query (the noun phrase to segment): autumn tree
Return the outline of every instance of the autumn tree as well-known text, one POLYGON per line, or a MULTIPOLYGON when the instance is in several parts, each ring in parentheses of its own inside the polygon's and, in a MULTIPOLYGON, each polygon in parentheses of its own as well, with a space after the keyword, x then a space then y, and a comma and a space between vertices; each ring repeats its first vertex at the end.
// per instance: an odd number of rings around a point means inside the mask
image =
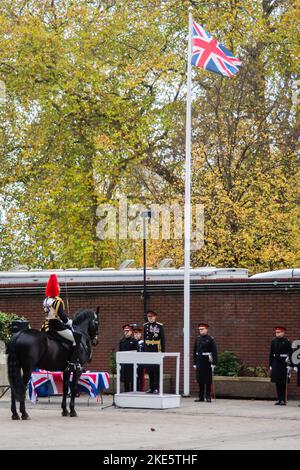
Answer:
MULTIPOLYGON (((299 110, 292 100, 293 86, 297 78, 299 49, 296 20, 299 16, 299 0, 266 0, 194 1, 109 1, 105 2, 73 0, 36 2, 31 0, 3 0, 0 7, 0 77, 6 84, 6 104, 1 106, 0 151, 1 216, 0 225, 2 269, 23 263, 32 267, 73 267, 117 265, 124 257, 133 257, 139 263, 141 259, 141 242, 129 240, 99 240, 96 231, 98 221, 97 208, 103 202, 117 205, 119 197, 126 196, 131 203, 184 203, 184 149, 187 7, 192 4, 194 17, 243 61, 243 68, 232 81, 198 70, 194 70, 193 111, 193 202, 205 204, 206 228, 204 249, 193 253, 193 265, 242 266, 254 270, 295 266, 299 259, 299 170, 297 148, 299 132, 299 110)), ((182 240, 151 240, 149 264, 156 264, 163 256, 173 257, 177 267, 183 263, 182 240)))

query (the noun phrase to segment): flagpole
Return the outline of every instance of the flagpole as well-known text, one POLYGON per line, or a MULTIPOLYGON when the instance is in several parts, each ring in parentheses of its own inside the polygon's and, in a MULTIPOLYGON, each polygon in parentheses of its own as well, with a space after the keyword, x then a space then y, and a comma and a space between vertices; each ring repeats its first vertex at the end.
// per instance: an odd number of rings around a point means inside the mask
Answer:
POLYGON ((191 141, 192 137, 191 126, 191 102, 192 68, 191 60, 192 58, 192 32, 193 28, 192 7, 189 7, 189 27, 188 50, 187 86, 186 126, 186 149, 185 172, 185 199, 184 250, 184 396, 190 396, 190 257, 191 235, 191 141))

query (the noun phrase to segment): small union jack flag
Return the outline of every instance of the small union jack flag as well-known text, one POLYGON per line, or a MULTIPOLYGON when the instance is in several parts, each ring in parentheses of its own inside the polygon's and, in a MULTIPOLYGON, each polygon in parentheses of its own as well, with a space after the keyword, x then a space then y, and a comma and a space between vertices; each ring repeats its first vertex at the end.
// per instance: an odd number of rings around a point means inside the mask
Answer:
POLYGON ((231 77, 238 72, 242 62, 238 59, 234 57, 232 53, 215 39, 201 26, 194 22, 193 23, 193 33, 192 42, 193 46, 192 53, 192 65, 224 76, 231 77))

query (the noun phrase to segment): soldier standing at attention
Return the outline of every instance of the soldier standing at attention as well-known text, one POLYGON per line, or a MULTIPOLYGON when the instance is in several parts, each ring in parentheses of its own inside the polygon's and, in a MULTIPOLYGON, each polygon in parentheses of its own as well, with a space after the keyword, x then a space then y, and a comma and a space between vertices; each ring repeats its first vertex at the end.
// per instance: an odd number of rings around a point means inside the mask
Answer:
MULTIPOLYGON (((148 321, 144 326, 144 352, 165 352, 165 337, 163 324, 156 321, 157 313, 153 311, 149 310, 147 313, 147 317, 148 321)), ((154 364, 147 366, 147 370, 149 377, 150 389, 145 393, 159 394, 159 365, 154 364)))
MULTIPOLYGON (((133 333, 132 326, 128 324, 123 325, 123 331, 124 337, 120 340, 119 347, 119 351, 138 351, 138 343, 133 337, 133 333)), ((121 364, 121 382, 124 382, 124 391, 129 392, 133 391, 133 365, 129 364, 121 364)))
POLYGON ((272 340, 271 344, 269 361, 269 365, 271 373, 271 382, 276 384, 276 387, 278 400, 274 405, 285 406, 286 404, 286 397, 288 378, 289 373, 290 375, 291 368, 289 367, 291 354, 292 354, 292 347, 290 341, 286 337, 286 328, 283 326, 275 326, 275 333, 276 337, 272 340))
POLYGON ((196 338, 194 348, 194 367, 197 373, 197 381, 199 385, 199 398, 194 401, 199 402, 204 402, 206 396, 206 402, 211 403, 211 389, 213 381, 213 375, 214 369, 217 364, 218 357, 216 344, 213 337, 208 335, 208 331, 209 325, 206 323, 199 323, 198 327, 199 331, 199 334, 196 338))

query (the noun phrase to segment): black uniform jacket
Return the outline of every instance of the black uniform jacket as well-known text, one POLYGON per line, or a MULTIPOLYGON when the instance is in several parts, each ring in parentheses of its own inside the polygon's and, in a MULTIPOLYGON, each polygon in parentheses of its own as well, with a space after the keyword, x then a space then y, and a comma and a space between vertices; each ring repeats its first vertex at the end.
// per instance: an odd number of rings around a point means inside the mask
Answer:
MULTIPOLYGON (((131 337, 127 338, 125 337, 120 340, 119 347, 119 351, 131 351, 135 350, 138 351, 138 341, 131 337)), ((130 364, 125 364, 121 365, 121 381, 124 382, 132 382, 133 380, 133 366, 130 364)))
POLYGON ((197 367, 197 380, 199 384, 212 384, 212 365, 217 365, 218 357, 216 344, 214 338, 208 335, 202 336, 200 335, 196 337, 194 348, 194 363, 197 367))
POLYGON ((271 343, 270 353, 269 360, 269 366, 272 367, 271 378, 272 383, 285 383, 287 379, 287 367, 289 363, 292 351, 291 343, 287 338, 283 337, 284 338, 274 338, 271 343))
POLYGON ((144 352, 165 352, 165 337, 163 324, 158 322, 151 323, 147 322, 144 326, 144 352))

